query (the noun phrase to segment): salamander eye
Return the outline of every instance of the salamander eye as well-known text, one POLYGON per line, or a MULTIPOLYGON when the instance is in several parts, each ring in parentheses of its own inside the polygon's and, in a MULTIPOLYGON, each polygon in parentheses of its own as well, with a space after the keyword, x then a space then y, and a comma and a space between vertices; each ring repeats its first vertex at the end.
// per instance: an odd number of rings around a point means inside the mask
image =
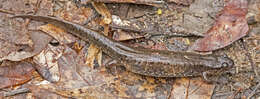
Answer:
POLYGON ((220 65, 222 65, 222 67, 226 67, 230 65, 226 62, 224 62, 220 65))

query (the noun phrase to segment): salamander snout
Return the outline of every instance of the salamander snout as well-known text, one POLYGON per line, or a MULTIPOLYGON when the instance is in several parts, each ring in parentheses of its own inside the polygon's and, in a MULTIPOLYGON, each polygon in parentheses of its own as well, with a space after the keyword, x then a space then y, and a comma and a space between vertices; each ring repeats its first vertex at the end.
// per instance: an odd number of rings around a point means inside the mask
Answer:
POLYGON ((233 60, 228 57, 227 55, 225 55, 218 57, 217 61, 218 59, 217 67, 221 68, 232 67, 234 64, 233 60))

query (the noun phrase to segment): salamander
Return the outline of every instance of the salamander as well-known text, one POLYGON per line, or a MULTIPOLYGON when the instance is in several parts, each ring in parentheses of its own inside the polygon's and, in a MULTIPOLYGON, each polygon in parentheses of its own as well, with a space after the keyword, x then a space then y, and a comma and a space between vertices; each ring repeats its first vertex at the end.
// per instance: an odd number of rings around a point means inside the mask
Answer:
POLYGON ((141 48, 132 47, 107 37, 101 33, 95 31, 87 28, 79 24, 60 19, 53 17, 48 16, 30 15, 16 15, 12 18, 27 18, 38 21, 50 23, 63 29, 77 37, 83 40, 85 40, 94 44, 99 48, 105 53, 113 59, 116 60, 126 67, 127 70, 131 72, 147 76, 160 77, 180 77, 199 76, 203 74, 203 72, 214 72, 226 68, 232 67, 234 64, 232 60, 225 55, 216 55, 212 54, 208 55, 203 55, 191 52, 178 52, 162 50, 156 50, 141 48))

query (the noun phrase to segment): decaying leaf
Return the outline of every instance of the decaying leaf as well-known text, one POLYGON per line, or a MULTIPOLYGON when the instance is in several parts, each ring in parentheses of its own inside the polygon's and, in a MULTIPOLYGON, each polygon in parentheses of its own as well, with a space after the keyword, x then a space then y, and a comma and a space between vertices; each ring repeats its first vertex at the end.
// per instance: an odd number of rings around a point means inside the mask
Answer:
POLYGON ((22 28, 23 24, 18 22, 19 21, 11 20, 7 20, 8 18, 8 16, 2 15, 0 13, 0 22, 1 20, 0 28, 0 48, 1 46, 0 53, 0 61, 3 60, 14 60, 18 61, 22 59, 20 58, 24 59, 28 53, 24 54, 22 54, 26 52, 22 50, 25 50, 30 51, 33 44, 33 42, 30 38, 30 34, 27 30, 22 28), (18 54, 20 54, 24 56, 18 56, 18 54))
POLYGON ((50 43, 47 47, 47 48, 37 55, 33 57, 33 61, 37 64, 35 67, 40 75, 46 80, 50 82, 55 82, 59 81, 60 77, 58 64, 57 60, 62 56, 64 48, 64 46, 51 46, 50 43))
POLYGON ((39 29, 39 30, 43 31, 48 34, 54 38, 58 41, 60 42, 58 43, 65 44, 69 44, 73 42, 75 42, 76 38, 75 40, 75 37, 68 33, 67 33, 63 30, 62 29, 55 26, 51 24, 47 24, 47 25, 40 26, 39 29))
POLYGON ((50 99, 66 99, 68 98, 59 94, 57 94, 54 92, 50 90, 42 88, 40 88, 36 86, 31 85, 26 87, 29 88, 35 98, 40 99, 44 98, 43 97, 47 99, 47 98, 50 99))
MULTIPOLYGON (((33 59, 33 61, 40 66, 34 66, 42 76, 48 74, 46 70, 50 71, 51 76, 44 76, 44 81, 38 79, 34 79, 24 85, 31 78, 30 74, 19 72, 28 70, 26 66, 22 65, 18 67, 14 66, 9 66, 0 67, 0 73, 9 71, 3 77, 9 77, 8 79, 1 78, 0 82, 5 80, 0 88, 15 86, 17 81, 17 85, 24 84, 22 87, 29 88, 33 98, 66 98, 109 99, 169 99, 182 98, 186 99, 201 98, 210 98, 213 93, 214 84, 206 84, 201 79, 195 78, 188 79, 184 78, 159 78, 140 75, 130 72, 122 66, 95 66, 95 68, 90 67, 85 64, 85 60, 86 46, 84 46, 87 41, 80 40, 58 28, 53 25, 45 25, 40 27, 40 30, 45 32, 56 39, 60 45, 52 45, 52 41, 49 45, 51 38, 46 39, 44 33, 39 34, 34 32, 26 34, 16 34, 0 32, 0 57, 6 53, 12 52, 19 53, 19 51, 32 51, 38 49, 34 54, 30 54, 33 59), (71 46, 71 42, 76 42, 74 46, 77 50, 73 50, 71 46), (4 35, 9 34, 10 38, 6 39, 4 35), (56 76, 55 83, 51 82, 56 76), (83 42, 83 48, 80 46, 83 42), (18 35, 17 37, 11 35, 18 35), (31 49, 25 49, 31 47, 31 49), (30 40, 32 41, 30 45, 30 40)), ((131 22, 126 19, 122 20, 114 17, 121 27, 117 27, 110 25, 114 30, 119 32, 118 36, 120 40, 126 40, 138 38, 143 36, 130 35, 125 33, 131 31, 151 33, 159 33, 165 35, 172 33, 205 33, 197 30, 199 28, 208 27, 210 22, 202 17, 210 17, 212 10, 219 12, 215 9, 209 10, 208 7, 197 7, 195 13, 188 15, 182 11, 190 13, 194 8, 182 5, 189 5, 193 1, 198 2, 190 6, 194 6, 198 4, 212 6, 221 8, 224 6, 215 3, 222 0, 131 0, 135 3, 140 3, 150 5, 153 1, 176 2, 177 13, 169 13, 162 8, 163 12, 159 15, 150 13, 156 11, 155 7, 141 5, 134 5, 122 4, 129 6, 141 15, 145 13, 144 17, 132 17, 129 19, 140 19, 141 24, 131 22), (193 24, 200 21, 204 21, 197 27, 193 24), (153 9, 142 9, 147 7, 151 7, 153 9), (188 26, 184 27, 189 21, 190 23, 188 26), (120 29, 125 31, 121 33, 120 29), (196 18, 192 18, 193 14, 196 18), (123 23, 129 24, 128 26, 123 23)), ((54 5, 56 13, 51 10, 41 11, 39 15, 50 15, 52 12, 54 16, 61 17, 66 20, 82 24, 92 15, 93 9, 88 8, 88 6, 80 6, 76 7, 73 0, 59 0, 52 2, 49 0, 40 0, 47 6, 39 6, 42 8, 48 6, 47 9, 51 9, 54 5)), ((239 26, 243 26, 243 21, 240 15, 245 11, 239 12, 241 5, 236 9, 226 7, 227 11, 223 10, 217 18, 219 21, 215 22, 218 27, 213 29, 207 33, 213 32, 228 33, 232 32, 233 28, 240 30, 239 26), (229 31, 221 32, 225 30, 218 28, 228 27, 229 31), (231 19, 242 20, 242 24, 236 21, 230 21, 231 19)), ((151 42, 134 43, 133 46, 142 45, 149 45, 144 47, 151 49, 162 50, 169 50, 168 44, 164 42, 166 40, 159 37, 151 37, 151 42)), ((99 50, 91 47, 88 50, 88 55, 91 56, 90 63, 94 64, 94 58, 101 64, 101 54, 99 50)), ((171 40, 167 39, 168 43, 181 45, 178 41, 186 45, 190 44, 191 38, 181 39, 179 37, 171 40)), ((257 46, 259 42, 258 30, 255 30, 254 37, 246 40, 255 40, 253 43, 257 46)), ((109 4, 108 7, 110 12, 115 14, 117 4, 109 4)), ((86 27, 93 29, 98 28, 94 25, 100 22, 91 21, 86 27)), ((98 0, 96 1, 112 2, 116 3, 121 2, 130 2, 126 0, 98 0)), ((107 24, 101 20, 101 24, 104 28, 104 33, 108 34, 109 28, 107 24)), ((1 0, 10 4, 0 4, 4 8, 10 5, 9 9, 13 9, 9 0, 1 0)), ((252 48, 252 56, 258 57, 257 51, 260 47, 252 48)), ((6 29, 1 26, 5 25, 10 28, 7 23, 3 23, 0 17, 0 29, 6 29)), ((244 85, 254 85, 251 79, 244 85)), ((32 21, 29 27, 36 26, 34 23, 43 23, 32 21)), ((18 61, 22 59, 28 58, 27 52, 26 57, 22 55, 18 61)), ((126 8, 124 11, 128 14, 132 14, 126 8)), ((242 88, 253 90, 249 86, 242 88)), ((108 59, 105 53, 102 58, 108 59)), ((242 90, 235 87, 231 90, 242 90)), ((27 0, 22 0, 18 2, 24 3, 27 0)), ((31 10, 26 10, 21 12, 30 12, 31 10)), ((20 98, 18 94, 13 98, 20 98)), ((35 2, 39 0, 33 0, 28 2, 35 2)), ((241 59, 245 63, 245 57, 241 59)), ((235 6, 240 5, 240 3, 236 3, 235 6)), ((230 55, 232 58, 238 56, 230 55)), ((232 95, 233 91, 228 91, 232 95)), ((171 9, 169 12, 175 12, 171 9)), ((237 81, 235 78, 231 81, 237 81)), ((109 10, 104 9, 100 6, 102 10, 109 10)), ((215 19, 214 15, 211 20, 215 19)), ((3 94, 0 91, 0 96, 3 94)), ((103 15, 105 19, 106 14, 103 15)), ((257 59, 254 60, 259 63, 257 59)), ((20 94, 25 96, 27 94, 20 94)), ((180 51, 186 50, 186 48, 180 51)), ((18 64, 24 64, 19 62, 18 64)), ((242 76, 245 78, 248 76, 242 76)), ((226 90, 221 92, 227 92, 226 90)))
MULTIPOLYGON (((96 88, 101 88, 96 86, 102 86, 108 78, 104 79, 109 76, 106 73, 105 75, 100 71, 94 70, 84 64, 84 57, 80 56, 73 50, 68 47, 64 47, 66 48, 64 51, 63 56, 62 56, 57 60, 58 62, 60 76, 60 80, 56 83, 54 83, 38 84, 37 86, 33 85, 29 85, 29 87, 32 91, 33 93, 36 92, 43 91, 47 93, 55 93, 59 95, 68 97, 77 96, 88 96, 92 93, 85 93, 85 91, 90 92, 95 92, 96 88), (86 88, 89 90, 84 90, 84 88, 86 88), (39 89, 39 88, 43 88, 44 89, 39 89)), ((36 95, 40 95, 39 93, 35 93, 36 95)))
POLYGON ((189 5, 194 1, 192 0, 167 0, 167 2, 173 2, 177 4, 188 5, 189 5))
MULTIPOLYGON (((163 35, 171 37, 174 36, 196 36, 200 37, 204 35, 200 33, 199 33, 195 30, 189 29, 191 30, 182 27, 178 25, 169 23, 163 24, 163 20, 162 23, 150 21, 146 21, 133 19, 122 19, 118 16, 114 15, 112 15, 112 22, 110 25, 111 28, 112 26, 112 29, 120 29, 124 31, 140 33, 141 35, 145 35, 143 34, 146 33, 152 36, 154 36, 163 35)), ((162 20, 157 20, 160 21, 162 20)), ((133 14, 135 14, 134 12, 133 14)))
POLYGON ((145 36, 142 36, 136 33, 127 33, 124 31, 119 30, 116 32, 114 32, 113 37, 114 40, 119 41, 123 41, 135 39, 142 38, 145 36))
POLYGON ((193 50, 200 51, 211 51, 216 50, 222 48, 231 44, 235 41, 247 35, 249 29, 246 18, 245 17, 247 13, 248 5, 247 0, 230 0, 226 5, 217 18, 215 23, 211 29, 209 30, 208 31, 204 38, 197 40, 191 49, 193 50))
POLYGON ((27 81, 31 80, 32 76, 32 75, 35 70, 31 63, 25 62, 17 62, 19 63, 14 63, 11 65, 5 66, 1 66, 0 69, 0 89, 13 86, 20 85, 27 82, 27 81))
MULTIPOLYGON (((88 53, 87 51, 88 55, 86 59, 86 62, 85 62, 88 66, 93 67, 94 65, 94 61, 95 59, 100 60, 102 60, 98 58, 99 54, 103 54, 102 53, 99 48, 98 48, 93 44, 91 44, 88 49, 88 53)), ((100 63, 99 64, 101 67, 100 63)))
MULTIPOLYGON (((0 48, 1 46, 0 53, 0 61, 3 60, 19 61, 33 56, 35 55, 45 48, 48 42, 51 38, 48 36, 43 34, 37 34, 41 32, 35 31, 28 31, 24 23, 16 20, 12 20, 7 17, 11 16, 0 13, 0 40, 0 48)), ((8 11, 11 11, 16 14, 27 13, 33 12, 36 10, 35 6, 38 2, 38 0, 29 0, 31 1, 21 0, 17 1, 13 0, 9 0, 7 1, 0 1, 1 7, 8 11)), ((40 4, 42 8, 38 9, 37 8, 37 13, 40 14, 44 13, 44 15, 51 13, 50 9, 52 9, 52 5, 50 4, 51 2, 47 0, 40 0, 44 2, 40 4)))
POLYGON ((100 2, 92 2, 92 6, 94 7, 96 11, 104 17, 103 20, 104 23, 106 24, 110 24, 112 21, 112 16, 105 4, 100 2))
POLYGON ((32 31, 34 32, 30 33, 30 36, 34 44, 33 48, 30 47, 25 45, 15 46, 15 44, 11 43, 6 41, 0 42, 1 47, 4 46, 6 46, 1 49, 0 53, 1 52, 2 52, 1 55, 0 61, 2 60, 6 60, 19 61, 33 56, 41 52, 47 45, 51 39, 51 37, 41 32, 37 31, 32 31))
POLYGON ((51 84, 52 85, 42 85, 40 86, 30 85, 26 87, 32 90, 32 94, 37 97, 42 97, 44 95, 45 98, 59 97, 59 99, 61 98, 62 99, 65 97, 68 98, 75 98, 92 99, 114 99, 114 96, 110 94, 103 92, 101 86, 86 86, 79 88, 75 88, 70 90, 65 88, 63 89, 58 89, 59 87, 55 85, 51 84), (49 95, 46 95, 47 94, 49 95))
POLYGON ((202 81, 196 80, 192 80, 185 78, 180 79, 176 80, 176 81, 173 85, 173 89, 171 94, 172 94, 173 97, 169 98, 172 99, 174 97, 176 99, 188 99, 192 98, 197 99, 210 99, 212 94, 213 94, 213 90, 215 86, 211 84, 207 84, 202 81))
POLYGON ((152 30, 154 26, 155 25, 149 24, 145 24, 144 22, 136 20, 124 20, 119 17, 120 16, 113 15, 112 18, 112 22, 110 26, 113 28, 114 28, 118 29, 116 28, 122 29, 127 31, 142 32, 149 32, 154 30, 152 30))

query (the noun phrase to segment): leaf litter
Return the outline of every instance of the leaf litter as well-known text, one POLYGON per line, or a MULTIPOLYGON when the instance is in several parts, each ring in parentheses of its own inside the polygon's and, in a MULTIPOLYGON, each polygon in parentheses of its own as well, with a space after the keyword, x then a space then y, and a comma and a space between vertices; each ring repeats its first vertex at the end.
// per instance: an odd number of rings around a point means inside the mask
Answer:
MULTIPOLYGON (((87 65, 84 63, 86 56, 85 54, 88 50, 88 46, 84 46, 85 43, 83 43, 83 48, 79 50, 72 49, 70 42, 76 42, 71 44, 77 44, 77 42, 82 42, 79 39, 72 37, 67 33, 55 27, 55 26, 48 25, 46 26, 42 26, 40 29, 50 35, 57 40, 60 44, 54 47, 49 44, 39 51, 37 55, 33 55, 34 61, 36 64, 44 66, 55 76, 59 78, 54 81, 57 83, 49 83, 43 84, 45 81, 40 82, 35 79, 28 83, 32 84, 25 84, 24 88, 29 88, 34 96, 39 97, 47 97, 51 98, 58 97, 62 98, 66 97, 79 98, 100 98, 105 99, 109 97, 116 98, 163 98, 167 99, 176 97, 180 97, 191 98, 199 97, 210 98, 213 93, 214 85, 202 83, 203 81, 197 79, 193 80, 194 79, 178 78, 180 79, 160 78, 146 77, 129 72, 121 66, 110 66, 104 67, 105 63, 99 66, 92 67, 97 64, 92 60, 93 66, 87 65), (180 92, 186 93, 181 95, 180 92), (57 33, 62 33, 61 35, 57 33), (34 83, 39 82, 36 84, 34 83)), ((78 8, 71 2, 59 2, 60 4, 64 3, 66 9, 59 9, 55 11, 56 16, 60 16, 66 20, 73 21, 78 23, 83 24, 86 19, 93 13, 91 9, 82 7, 78 8)), ((160 43, 156 42, 158 43, 152 44, 151 48, 158 49, 163 45, 163 50, 167 50, 164 43, 160 43)), ((106 55, 102 55, 98 61, 102 59, 107 60, 108 57, 106 55)), ((95 26, 96 22, 91 22, 89 25, 94 23, 95 26)), ((173 1, 182 1, 180 0, 170 0, 173 1)), ((87 54, 93 54, 92 51, 87 54)), ((46 41, 50 42, 51 39, 46 41)), ((137 43, 132 46, 138 45, 137 43)), ((46 80, 49 79, 42 77, 46 80)), ((91 27, 92 29, 97 27, 91 27)), ((132 40, 129 38, 126 40, 132 40)), ((104 29, 107 31, 109 29, 104 29)), ((41 37, 36 37, 37 39, 41 37)))
POLYGON ((196 41, 195 43, 191 48, 192 50, 201 51, 211 51, 219 49, 229 45, 248 34, 249 28, 247 22, 246 17, 248 6, 247 0, 229 0, 226 4, 224 8, 219 14, 214 25, 211 28, 205 35, 205 37, 196 41))

